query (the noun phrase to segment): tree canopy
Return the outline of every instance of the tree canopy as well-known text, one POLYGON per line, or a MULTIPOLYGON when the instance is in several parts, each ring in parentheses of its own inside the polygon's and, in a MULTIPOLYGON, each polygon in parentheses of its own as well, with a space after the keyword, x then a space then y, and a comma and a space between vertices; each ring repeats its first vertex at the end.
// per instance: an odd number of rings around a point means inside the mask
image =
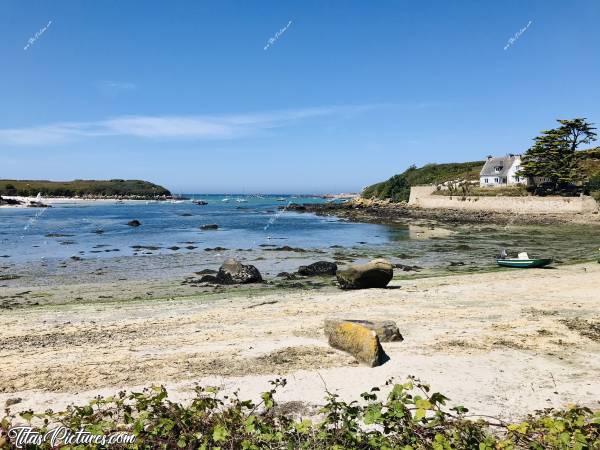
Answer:
POLYGON ((560 126, 554 129, 542 131, 541 135, 535 138, 533 146, 526 152, 522 160, 522 168, 519 175, 530 178, 541 177, 549 178, 556 188, 561 185, 574 183, 581 180, 581 175, 578 170, 578 160, 576 152, 580 145, 590 143, 596 140, 595 128, 584 117, 566 120, 558 120, 560 126))

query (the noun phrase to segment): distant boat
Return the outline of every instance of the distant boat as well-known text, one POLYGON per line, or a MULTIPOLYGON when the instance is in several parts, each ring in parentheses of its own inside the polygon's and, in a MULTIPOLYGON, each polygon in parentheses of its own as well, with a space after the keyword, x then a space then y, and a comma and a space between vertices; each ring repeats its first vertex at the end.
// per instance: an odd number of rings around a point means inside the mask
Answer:
POLYGON ((242 198, 236 198, 236 202, 240 203, 243 202, 247 202, 247 200, 242 198))
POLYGON ((207 205, 208 203, 208 202, 201 200, 193 200, 192 203, 200 206, 207 205))
MULTIPOLYGON (((498 265, 503 267, 520 268, 538 268, 546 266, 552 263, 553 259, 549 258, 530 258, 526 252, 521 252, 523 253, 519 253, 517 258, 500 257, 496 260, 498 265)), ((504 251, 503 256, 506 255, 504 251)))
POLYGON ((229 202, 230 200, 230 198, 226 198, 228 197, 224 198, 223 197, 222 202, 229 202))
POLYGON ((286 201, 286 198, 280 197, 281 198, 277 198, 277 201, 286 201))

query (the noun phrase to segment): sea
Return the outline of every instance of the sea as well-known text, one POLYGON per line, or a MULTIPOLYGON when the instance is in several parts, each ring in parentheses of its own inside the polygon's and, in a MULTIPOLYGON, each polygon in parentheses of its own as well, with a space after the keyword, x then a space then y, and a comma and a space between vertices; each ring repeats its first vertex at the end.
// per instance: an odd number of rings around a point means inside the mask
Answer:
POLYGON ((31 275, 47 275, 57 271, 77 271, 76 261, 93 260, 102 262, 104 267, 127 272, 129 267, 145 266, 147 273, 160 267, 169 273, 169 266, 213 267, 227 257, 258 261, 272 274, 279 270, 294 270, 298 264, 319 260, 336 260, 341 263, 362 262, 375 257, 386 257, 395 263, 418 268, 407 273, 471 272, 495 268, 495 257, 503 247, 513 252, 526 251, 532 256, 554 257, 558 264, 588 260, 597 258, 600 238, 598 227, 577 225, 529 226, 480 224, 459 226, 440 223, 419 223, 405 222, 392 225, 358 223, 334 217, 289 211, 285 208, 292 203, 320 203, 331 200, 311 196, 269 195, 219 195, 185 194, 186 200, 156 201, 77 201, 56 203, 50 208, 0 208, 0 273, 26 271, 31 275), (217 224, 217 230, 203 230, 202 225, 217 224), (142 224, 136 228, 127 224, 136 219, 142 224))

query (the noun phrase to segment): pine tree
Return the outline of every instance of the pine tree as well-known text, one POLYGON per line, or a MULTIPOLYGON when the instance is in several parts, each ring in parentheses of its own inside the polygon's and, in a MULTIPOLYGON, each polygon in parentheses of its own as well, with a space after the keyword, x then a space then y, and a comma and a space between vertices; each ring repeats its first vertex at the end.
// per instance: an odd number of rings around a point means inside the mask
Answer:
POLYGON ((522 161, 522 166, 519 176, 524 176, 531 180, 535 177, 545 177, 550 179, 555 189, 562 185, 571 184, 580 180, 580 175, 577 170, 578 159, 576 153, 579 146, 583 144, 588 144, 596 139, 595 128, 583 118, 577 118, 569 120, 558 120, 561 126, 554 129, 542 131, 542 134, 534 139, 534 144, 525 154, 522 161))

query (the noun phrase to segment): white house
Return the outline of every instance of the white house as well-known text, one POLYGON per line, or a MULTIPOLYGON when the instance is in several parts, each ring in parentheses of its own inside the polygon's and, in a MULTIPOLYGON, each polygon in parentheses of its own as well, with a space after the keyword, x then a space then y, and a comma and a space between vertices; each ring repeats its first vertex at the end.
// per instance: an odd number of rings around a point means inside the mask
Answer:
POLYGON ((485 187, 492 187, 522 184, 527 185, 527 178, 517 176, 517 172, 521 169, 521 155, 510 154, 504 157, 496 157, 488 156, 488 157, 480 173, 480 186, 485 187))

